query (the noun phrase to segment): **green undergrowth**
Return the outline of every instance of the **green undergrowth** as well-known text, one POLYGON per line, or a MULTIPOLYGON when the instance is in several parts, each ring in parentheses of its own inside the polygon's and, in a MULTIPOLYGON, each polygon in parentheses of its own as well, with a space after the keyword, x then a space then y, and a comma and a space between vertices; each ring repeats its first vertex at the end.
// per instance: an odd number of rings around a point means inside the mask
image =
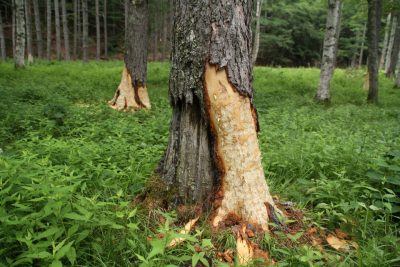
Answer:
MULTIPOLYGON (((187 242, 174 248, 166 248, 166 244, 176 236, 179 231, 174 223, 177 214, 158 211, 146 212, 132 204, 132 199, 143 189, 147 179, 151 177, 167 145, 171 112, 167 95, 169 64, 152 62, 149 66, 148 88, 153 109, 134 113, 119 113, 107 107, 107 101, 112 97, 121 77, 122 62, 85 63, 40 62, 16 72, 11 62, 0 65, 0 266, 177 266, 183 262, 205 262, 212 258, 216 264, 216 248, 223 251, 235 247, 235 239, 229 231, 214 236, 205 222, 200 222, 192 235, 185 235, 187 242)), ((332 85, 332 101, 330 105, 318 105, 312 101, 320 74, 317 69, 260 68, 254 69, 255 104, 258 109, 261 128, 260 139, 265 173, 273 193, 305 210, 305 220, 309 227, 316 226, 328 233, 340 229, 357 242, 359 248, 346 253, 333 250, 324 242, 322 251, 308 245, 286 246, 268 234, 261 238, 260 244, 280 266, 395 266, 400 264, 399 216, 400 212, 400 91, 393 89, 392 82, 382 76, 379 105, 365 104, 366 92, 363 88, 364 71, 337 70, 332 85)), ((296 243, 301 234, 287 237, 296 243)))

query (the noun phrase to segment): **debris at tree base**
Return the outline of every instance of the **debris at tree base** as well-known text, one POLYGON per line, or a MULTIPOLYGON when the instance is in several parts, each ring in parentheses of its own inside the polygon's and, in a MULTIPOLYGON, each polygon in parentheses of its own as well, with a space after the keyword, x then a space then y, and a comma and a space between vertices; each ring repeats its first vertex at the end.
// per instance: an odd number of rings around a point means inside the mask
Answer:
MULTIPOLYGON (((180 234, 188 234, 194 226, 200 217, 197 217, 191 220, 187 223, 186 224, 183 230, 180 231, 180 234)), ((185 238, 175 238, 166 246, 169 248, 171 248, 176 246, 185 241, 185 238)))

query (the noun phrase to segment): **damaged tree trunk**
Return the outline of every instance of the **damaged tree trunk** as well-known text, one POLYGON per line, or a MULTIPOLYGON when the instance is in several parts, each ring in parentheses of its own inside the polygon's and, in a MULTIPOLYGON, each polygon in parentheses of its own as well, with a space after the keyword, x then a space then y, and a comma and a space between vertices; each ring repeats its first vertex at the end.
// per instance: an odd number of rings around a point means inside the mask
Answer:
POLYGON ((222 226, 227 219, 233 217, 241 221, 253 223, 264 230, 268 230, 268 210, 274 212, 276 208, 268 188, 262 166, 257 134, 258 128, 257 114, 253 103, 251 45, 252 38, 250 29, 252 5, 252 1, 208 1, 176 1, 175 5, 172 62, 169 91, 173 112, 168 147, 159 167, 160 176, 175 204, 198 205, 206 210, 212 208, 212 226, 217 227, 222 226))
POLYGON ((109 105, 113 108, 121 111, 136 110, 142 108, 150 109, 150 103, 147 91, 146 83, 147 81, 147 25, 148 21, 147 19, 148 13, 147 0, 128 1, 128 27, 125 34, 126 38, 124 62, 125 60, 125 68, 123 72, 121 82, 112 100, 109 101, 109 105))
POLYGON ((338 46, 340 22, 341 10, 341 5, 342 5, 340 0, 329 0, 328 5, 328 10, 326 28, 323 50, 319 87, 315 97, 315 100, 319 102, 330 102, 330 82, 334 74, 337 51, 338 46))

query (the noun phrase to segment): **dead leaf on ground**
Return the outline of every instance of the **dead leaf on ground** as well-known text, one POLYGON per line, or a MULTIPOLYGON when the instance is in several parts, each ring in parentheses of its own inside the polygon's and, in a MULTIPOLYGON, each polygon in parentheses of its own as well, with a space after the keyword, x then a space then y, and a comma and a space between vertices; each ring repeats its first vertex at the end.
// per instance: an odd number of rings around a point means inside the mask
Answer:
POLYGON ((329 245, 335 249, 339 251, 346 252, 348 252, 350 249, 350 247, 347 241, 345 240, 340 239, 336 237, 331 234, 329 234, 326 239, 329 245))

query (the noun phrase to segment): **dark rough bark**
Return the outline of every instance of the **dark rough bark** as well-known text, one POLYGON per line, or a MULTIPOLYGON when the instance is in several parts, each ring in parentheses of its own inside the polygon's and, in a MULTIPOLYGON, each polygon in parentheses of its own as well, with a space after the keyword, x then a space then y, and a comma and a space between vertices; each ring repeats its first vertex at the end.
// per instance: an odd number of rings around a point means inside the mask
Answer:
POLYGON ((397 20, 398 22, 395 31, 394 35, 393 46, 391 52, 390 58, 390 62, 387 69, 385 75, 389 78, 393 77, 395 75, 396 67, 398 62, 398 58, 400 50, 400 23, 399 16, 397 16, 397 20))
POLYGON ((64 43, 64 57, 66 61, 69 61, 70 59, 70 54, 69 35, 68 23, 67 14, 66 4, 65 0, 61 0, 62 10, 62 21, 63 25, 64 43))
POLYGON ((135 90, 142 85, 146 85, 147 69, 147 44, 148 6, 147 0, 137 0, 135 1, 130 1, 128 5, 128 24, 129 26, 126 32, 125 62, 129 73, 131 75, 133 86, 135 90))
POLYGON ((50 60, 51 58, 51 40, 52 36, 51 23, 51 9, 52 11, 51 4, 51 0, 47 0, 47 11, 46 9, 47 15, 47 49, 46 53, 47 55, 47 59, 50 60))
POLYGON ((174 29, 172 51, 172 64, 170 78, 169 94, 173 110, 173 118, 171 122, 169 145, 159 168, 161 178, 172 192, 176 192, 177 201, 185 203, 203 203, 207 205, 206 200, 210 198, 210 194, 219 183, 218 176, 217 160, 212 145, 212 137, 203 92, 204 85, 203 77, 207 63, 226 69, 229 81, 241 95, 249 97, 252 102, 253 96, 252 87, 251 36, 250 28, 252 1, 230 1, 226 0, 218 1, 205 0, 197 1, 187 1, 179 0, 174 2, 174 29))
POLYGON ((24 4, 24 0, 15 0, 15 17, 16 23, 15 27, 16 27, 15 49, 15 67, 18 68, 23 68, 25 65, 24 54, 25 56, 25 23, 24 4))
POLYGON ((58 0, 54 0, 55 19, 56 35, 56 56, 57 60, 60 60, 61 58, 61 30, 60 21, 59 6, 59 2, 58 0))
POLYGON ((38 0, 33 0, 34 13, 35 21, 36 36, 37 44, 38 57, 41 58, 42 58, 43 54, 43 44, 42 33, 40 16, 38 0))
POLYGON ((82 0, 82 8, 83 26, 83 31, 82 29, 83 37, 82 41, 83 53, 83 58, 84 62, 88 62, 88 9, 87 0, 82 0))
POLYGON ((373 103, 378 103, 379 72, 379 56, 378 52, 379 48, 379 42, 381 18, 382 0, 368 0, 368 35, 367 33, 368 41, 368 52, 369 58, 368 63, 369 83, 368 102, 373 103))
POLYGON ((6 51, 4 35, 3 26, 3 22, 1 13, 1 9, 0 12, 0 58, 3 60, 5 60, 6 56, 6 51))

